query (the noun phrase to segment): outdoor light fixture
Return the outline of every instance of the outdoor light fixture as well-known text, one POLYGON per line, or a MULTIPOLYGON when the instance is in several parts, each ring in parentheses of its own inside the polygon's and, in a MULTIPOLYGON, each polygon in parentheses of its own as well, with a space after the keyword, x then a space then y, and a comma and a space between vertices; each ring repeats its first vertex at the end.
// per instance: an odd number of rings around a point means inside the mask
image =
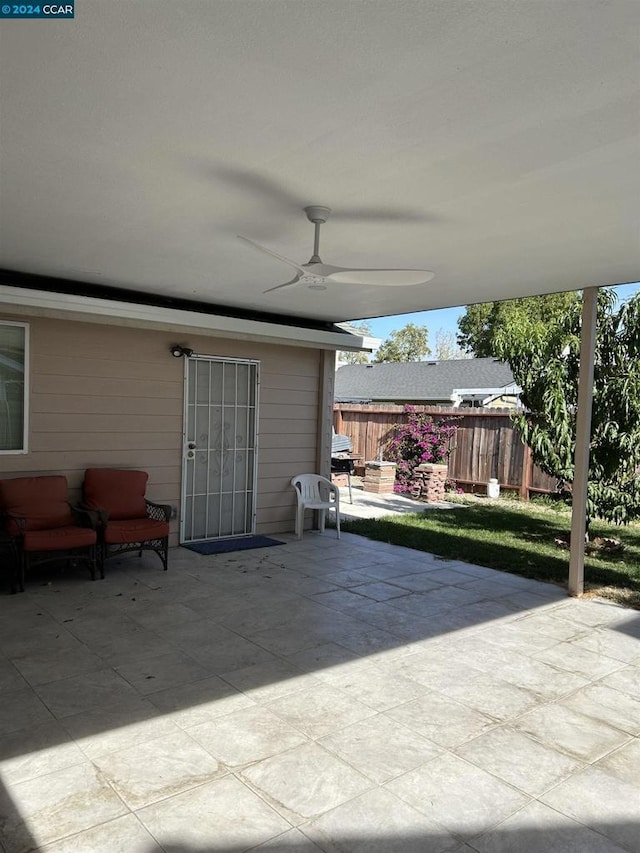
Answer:
POLYGON ((193 350, 182 346, 178 344, 173 344, 169 350, 172 356, 176 358, 186 357, 189 358, 193 354, 193 350))

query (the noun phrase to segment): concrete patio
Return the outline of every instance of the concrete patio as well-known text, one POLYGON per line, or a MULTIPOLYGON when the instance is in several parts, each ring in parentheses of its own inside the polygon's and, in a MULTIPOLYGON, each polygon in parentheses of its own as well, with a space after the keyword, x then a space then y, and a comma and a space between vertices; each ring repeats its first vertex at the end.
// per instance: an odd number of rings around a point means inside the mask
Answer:
POLYGON ((423 501, 418 501, 399 493, 379 494, 364 491, 361 478, 354 478, 351 493, 351 501, 348 488, 340 487, 340 509, 341 519, 372 518, 379 518, 390 514, 424 512, 431 509, 453 508, 460 509, 462 505, 445 502, 428 504, 423 501))
POLYGON ((26 594, 1 597, 0 766, 4 788, 0 837, 4 853, 45 850, 51 853, 236 853, 243 850, 362 853, 568 853, 640 852, 640 614, 598 600, 574 601, 557 587, 348 535, 328 531, 265 549, 209 557, 174 548, 166 575, 153 556, 108 562, 106 580, 92 583, 74 572, 29 584, 26 594))

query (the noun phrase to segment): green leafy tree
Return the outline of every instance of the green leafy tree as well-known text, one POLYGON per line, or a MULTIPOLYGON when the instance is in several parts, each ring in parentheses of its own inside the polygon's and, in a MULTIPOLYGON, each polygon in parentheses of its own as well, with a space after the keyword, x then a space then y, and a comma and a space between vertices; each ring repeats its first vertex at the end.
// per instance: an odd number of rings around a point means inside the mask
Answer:
POLYGON ((505 330, 525 327, 529 321, 551 324, 559 321, 570 307, 578 303, 580 298, 577 292, 562 293, 485 303, 467 306, 464 313, 458 320, 458 344, 464 351, 472 353, 477 357, 493 357, 498 355, 496 348, 496 336, 505 330))
MULTIPOLYGON (((615 293, 602 289, 598 295, 598 326, 596 342, 587 511, 587 530, 590 521, 597 517, 616 524, 625 524, 640 516, 640 293, 617 309, 615 293)), ((514 416, 515 425, 522 438, 531 448, 534 461, 546 472, 570 487, 573 480, 579 369, 581 302, 573 301, 555 323, 547 324, 543 319, 520 314, 511 326, 502 326, 495 335, 496 355, 509 363, 515 380, 521 387, 524 410, 514 416)))
POLYGON ((389 337, 384 341, 375 354, 374 363, 403 362, 421 361, 431 352, 428 345, 428 330, 426 326, 418 326, 410 322, 401 329, 393 331, 389 337))
MULTIPOLYGON (((339 351, 338 356, 340 361, 345 364, 368 364, 370 355, 368 352, 339 351)), ((371 336, 371 324, 367 321, 361 321, 361 322, 345 324, 349 331, 362 336, 371 336)))

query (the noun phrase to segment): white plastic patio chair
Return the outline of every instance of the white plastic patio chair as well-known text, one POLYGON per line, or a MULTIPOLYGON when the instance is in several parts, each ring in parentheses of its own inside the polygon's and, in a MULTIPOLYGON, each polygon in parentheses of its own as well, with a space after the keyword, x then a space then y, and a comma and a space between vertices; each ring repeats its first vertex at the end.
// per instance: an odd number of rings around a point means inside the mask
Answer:
POLYGON ((295 532, 298 539, 302 539, 304 526, 304 514, 306 509, 319 510, 319 531, 323 532, 325 528, 325 515, 327 510, 335 510, 337 538, 340 537, 339 489, 329 479, 317 474, 310 473, 297 475, 292 478, 291 483, 296 492, 297 500, 297 506, 295 524, 295 532))

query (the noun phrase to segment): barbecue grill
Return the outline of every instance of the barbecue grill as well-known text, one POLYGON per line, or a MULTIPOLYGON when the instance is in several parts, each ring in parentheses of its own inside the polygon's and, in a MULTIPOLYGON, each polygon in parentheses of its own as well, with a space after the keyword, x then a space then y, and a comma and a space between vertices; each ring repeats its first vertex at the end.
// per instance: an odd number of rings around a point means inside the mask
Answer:
POLYGON ((332 437, 331 474, 346 474, 350 501, 352 504, 351 477, 355 470, 354 460, 350 455, 353 449, 353 445, 351 440, 348 436, 337 434, 334 430, 332 437))

